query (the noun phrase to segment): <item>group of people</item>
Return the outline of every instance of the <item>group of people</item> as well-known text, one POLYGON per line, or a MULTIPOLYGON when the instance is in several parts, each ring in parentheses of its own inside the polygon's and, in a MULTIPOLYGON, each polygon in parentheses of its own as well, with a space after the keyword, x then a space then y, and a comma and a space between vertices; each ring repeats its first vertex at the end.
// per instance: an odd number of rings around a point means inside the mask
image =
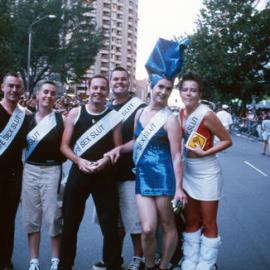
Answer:
MULTIPOLYGON (((79 97, 72 97, 68 95, 62 95, 56 99, 53 106, 53 110, 57 112, 59 112, 65 116, 67 116, 68 112, 73 108, 78 106, 83 102, 81 98, 79 97)), ((29 97, 27 98, 24 96, 21 97, 19 103, 21 106, 25 107, 33 113, 35 113, 37 109, 37 102, 38 104, 36 92, 29 97)), ((56 85, 57 87, 58 89, 58 85, 56 85)))
POLYGON ((89 97, 87 103, 71 110, 66 118, 52 109, 56 98, 56 86, 54 82, 46 81, 41 83, 36 94, 38 105, 37 110, 33 115, 17 104, 23 91, 22 81, 17 74, 11 73, 4 77, 2 87, 4 95, 0 107, 0 270, 14 269, 11 261, 14 238, 14 226, 16 212, 21 195, 23 227, 28 236, 28 243, 30 258, 29 270, 39 270, 39 248, 41 223, 43 219, 48 225, 48 232, 51 239, 51 270, 71 270, 76 256, 77 235, 84 212, 87 198, 92 194, 103 238, 102 259, 93 266, 93 270, 120 270, 123 262, 121 255, 124 236, 129 233, 133 242, 134 255, 129 266, 129 270, 154 269, 168 269, 177 244, 178 234, 174 217, 174 208, 181 202, 185 219, 185 228, 183 234, 183 257, 181 270, 212 270, 216 262, 220 240, 217 225, 218 202, 222 195, 222 179, 220 167, 214 155, 232 145, 230 136, 216 116, 207 106, 200 104, 202 92, 201 83, 196 73, 189 73, 183 76, 180 85, 180 94, 185 105, 178 118, 167 107, 168 98, 173 88, 175 78, 181 69, 183 44, 164 40, 159 40, 146 65, 150 80, 151 98, 148 106, 139 99, 129 95, 130 78, 126 69, 117 66, 111 73, 110 80, 100 74, 89 79, 87 93, 89 97), (63 172, 61 165, 66 158, 70 161, 68 176, 65 186, 62 210, 57 197, 63 172), (162 227, 163 236, 161 257, 157 266, 155 258, 157 245, 156 235, 158 224, 162 227), (110 103, 106 103, 111 88, 114 98, 110 103), (214 135, 220 139, 217 143, 213 144, 214 135), (22 161, 22 150, 26 147, 22 161))

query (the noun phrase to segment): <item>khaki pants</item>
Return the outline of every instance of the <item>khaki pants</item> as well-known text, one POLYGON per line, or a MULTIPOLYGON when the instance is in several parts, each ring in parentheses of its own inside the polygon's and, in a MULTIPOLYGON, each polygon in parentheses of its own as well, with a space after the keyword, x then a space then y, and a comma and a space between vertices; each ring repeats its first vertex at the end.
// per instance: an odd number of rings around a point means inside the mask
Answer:
POLYGON ((26 164, 23 173, 23 180, 21 200, 22 200, 22 222, 24 231, 28 234, 35 232, 39 232, 41 227, 42 220, 43 218, 48 228, 48 232, 51 237, 55 236, 61 233, 62 229, 62 213, 57 198, 58 183, 60 175, 60 165, 52 166, 41 166, 26 164))

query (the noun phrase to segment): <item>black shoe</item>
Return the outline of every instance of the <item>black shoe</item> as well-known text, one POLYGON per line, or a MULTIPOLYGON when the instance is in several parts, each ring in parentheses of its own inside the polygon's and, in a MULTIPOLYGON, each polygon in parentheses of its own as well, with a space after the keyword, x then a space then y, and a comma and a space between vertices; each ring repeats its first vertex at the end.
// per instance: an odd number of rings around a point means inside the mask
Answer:
MULTIPOLYGON (((96 263, 92 266, 92 270, 106 270, 106 267, 104 262, 103 261, 102 259, 101 261, 100 261, 96 263)), ((121 257, 121 266, 123 264, 123 257, 121 257)), ((121 267, 120 265, 119 269, 121 269, 121 267)))
POLYGON ((12 262, 7 263, 9 264, 4 264, 0 265, 0 270, 15 270, 13 266, 12 262))

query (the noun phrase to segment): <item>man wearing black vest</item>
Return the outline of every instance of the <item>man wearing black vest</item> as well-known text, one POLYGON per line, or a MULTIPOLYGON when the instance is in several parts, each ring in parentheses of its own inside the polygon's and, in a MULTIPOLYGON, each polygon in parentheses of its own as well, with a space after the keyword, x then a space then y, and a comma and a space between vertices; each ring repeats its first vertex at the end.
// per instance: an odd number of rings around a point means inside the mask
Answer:
POLYGON ((60 259, 59 270, 71 270, 74 263, 76 253, 77 235, 80 223, 83 217, 86 201, 91 192, 95 204, 103 236, 103 255, 105 266, 108 270, 119 270, 121 265, 120 258, 120 247, 117 229, 118 209, 117 191, 115 183, 112 176, 112 169, 109 158, 102 155, 121 143, 121 127, 119 124, 122 119, 118 112, 111 110, 105 106, 109 91, 109 83, 107 79, 99 74, 89 80, 87 93, 90 97, 86 105, 72 109, 67 117, 61 145, 61 150, 66 157, 73 162, 67 181, 64 193, 63 208, 63 214, 64 222, 60 252, 60 259))
MULTIPOLYGON (((132 260, 127 268, 130 270, 138 270, 143 268, 144 266, 142 258, 143 254, 141 244, 141 226, 135 200, 135 176, 132 170, 134 166, 132 159, 132 154, 128 153, 121 156, 117 162, 114 175, 117 182, 118 180, 118 189, 121 226, 119 230, 121 244, 123 244, 125 234, 130 234, 132 240, 134 252, 132 260)), ((121 113, 123 118, 122 127, 122 134, 123 144, 129 141, 133 138, 134 122, 134 118, 137 110, 145 105, 141 100, 135 97, 133 98, 129 92, 130 80, 128 71, 122 67, 117 67, 111 72, 110 83, 111 89, 114 97, 112 101, 108 104, 109 108, 113 109, 121 113)), ((93 266, 93 270, 100 270, 105 269, 104 261, 100 261, 93 266)))
POLYGON ((1 88, 3 94, 3 98, 0 103, 0 270, 9 270, 14 269, 11 261, 13 250, 14 239, 15 221, 16 213, 20 198, 22 178, 22 150, 25 144, 26 128, 26 110, 17 104, 23 92, 23 87, 22 80, 17 73, 9 73, 4 76, 1 88))

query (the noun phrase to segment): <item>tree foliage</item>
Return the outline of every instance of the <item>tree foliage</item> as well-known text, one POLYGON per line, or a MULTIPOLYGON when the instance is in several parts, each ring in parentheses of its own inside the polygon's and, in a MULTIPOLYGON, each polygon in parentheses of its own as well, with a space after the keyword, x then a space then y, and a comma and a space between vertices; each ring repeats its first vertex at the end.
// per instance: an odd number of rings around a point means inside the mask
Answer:
POLYGON ((28 36, 30 28, 32 33, 31 62, 30 93, 38 81, 51 76, 58 77, 61 82, 80 82, 86 71, 95 62, 95 57, 102 45, 102 35, 101 31, 97 29, 92 17, 89 15, 92 9, 91 5, 84 1, 43 0, 7 0, 10 10, 9 17, 15 30, 10 46, 14 56, 13 63, 21 73, 26 84, 27 74, 28 36), (57 16, 53 19, 45 17, 52 14, 57 16))
POLYGON ((1 58, 0 65, 0 77, 1 79, 4 75, 6 73, 14 68, 14 63, 12 60, 14 57, 13 53, 10 47, 10 44, 12 40, 14 29, 11 21, 9 8, 7 0, 1 0, 0 5, 0 15, 1 13, 0 20, 0 60, 1 58))
POLYGON ((191 44, 186 56, 186 64, 184 70, 190 69, 198 71, 205 82, 205 97, 215 101, 222 100, 229 100, 234 97, 239 97, 247 102, 252 94, 259 95, 262 89, 261 85, 258 82, 258 75, 264 64, 270 61, 270 29, 269 25, 270 17, 270 9, 267 8, 261 11, 256 10, 254 6, 256 0, 204 0, 204 7, 201 11, 197 23, 197 29, 195 33, 190 36, 191 44))

